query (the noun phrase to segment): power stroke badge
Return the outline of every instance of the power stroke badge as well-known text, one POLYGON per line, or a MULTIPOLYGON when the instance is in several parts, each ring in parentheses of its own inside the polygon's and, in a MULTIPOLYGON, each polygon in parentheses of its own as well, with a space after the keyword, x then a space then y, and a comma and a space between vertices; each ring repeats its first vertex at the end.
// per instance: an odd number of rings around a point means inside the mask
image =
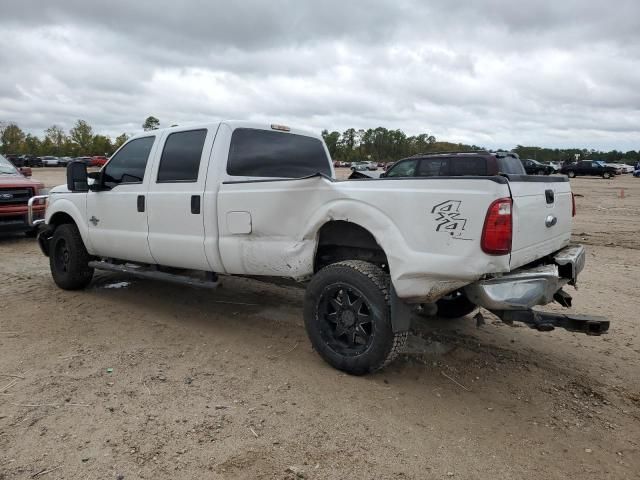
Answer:
POLYGON ((472 240, 468 238, 463 238, 467 222, 467 219, 461 216, 460 209, 462 202, 457 200, 448 200, 436 205, 432 208, 431 213, 435 216, 436 228, 436 232, 444 232, 449 234, 453 239, 472 240))

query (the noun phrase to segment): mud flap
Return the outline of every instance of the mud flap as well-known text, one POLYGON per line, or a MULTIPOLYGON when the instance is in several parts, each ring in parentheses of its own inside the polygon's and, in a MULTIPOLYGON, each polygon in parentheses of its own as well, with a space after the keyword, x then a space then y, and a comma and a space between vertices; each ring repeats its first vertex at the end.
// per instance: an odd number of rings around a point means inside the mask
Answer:
POLYGON ((392 329, 394 333, 398 333, 408 331, 410 327, 413 307, 405 302, 397 296, 394 286, 391 285, 390 303, 391 311, 391 315, 392 329))

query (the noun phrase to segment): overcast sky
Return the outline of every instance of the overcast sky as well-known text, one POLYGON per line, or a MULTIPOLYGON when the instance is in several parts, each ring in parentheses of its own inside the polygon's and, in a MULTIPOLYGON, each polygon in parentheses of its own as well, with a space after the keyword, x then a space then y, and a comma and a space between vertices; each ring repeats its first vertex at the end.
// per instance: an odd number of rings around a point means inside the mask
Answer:
POLYGON ((314 130, 378 127, 399 128, 410 134, 428 132, 440 139, 496 147, 512 147, 516 145, 567 146, 625 150, 640 149, 640 0, 538 0, 534 2, 503 0, 281 1, 155 1, 22 0, 2 2, 0 21, 0 121, 14 121, 24 129, 38 134, 53 123, 69 128, 78 117, 89 121, 97 132, 113 135, 136 132, 148 114, 160 118, 162 126, 232 118, 284 123, 314 130))

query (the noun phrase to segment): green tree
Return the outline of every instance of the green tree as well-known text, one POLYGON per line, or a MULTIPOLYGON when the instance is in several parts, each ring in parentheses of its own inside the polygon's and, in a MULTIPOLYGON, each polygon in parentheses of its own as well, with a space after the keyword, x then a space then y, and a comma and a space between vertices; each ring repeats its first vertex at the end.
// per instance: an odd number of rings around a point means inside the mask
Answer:
POLYGON ((113 150, 115 151, 127 141, 129 137, 125 132, 117 137, 116 138, 113 144, 113 150))
POLYGON ((142 126, 145 131, 154 130, 159 128, 160 124, 160 123, 159 119, 153 116, 148 116, 150 117, 147 117, 142 126))
POLYGON ((322 135, 326 145, 329 151, 331 158, 335 158, 335 156, 338 150, 338 143, 340 139, 340 133, 336 131, 330 133, 326 130, 322 130, 322 135))
POLYGON ((24 139, 23 146, 24 144, 24 152, 29 154, 38 155, 41 153, 41 148, 42 142, 38 137, 31 134, 27 134, 24 139))
POLYGON ((23 150, 24 146, 25 134, 15 123, 8 123, 1 132, 0 141, 2 145, 2 153, 25 153, 23 150))
POLYGON ((60 156, 64 154, 64 150, 65 144, 67 140, 67 136, 62 128, 54 124, 45 130, 45 139, 43 143, 43 149, 46 142, 50 147, 49 151, 42 153, 45 154, 60 156))
POLYGON ((71 139, 74 143, 78 145, 79 150, 83 156, 91 152, 92 148, 93 138, 93 129, 86 121, 79 119, 76 123, 74 127, 70 131, 70 135, 71 139))
POLYGON ((110 138, 107 136, 98 134, 93 137, 92 146, 92 155, 105 155, 110 156, 113 152, 113 145, 110 138))

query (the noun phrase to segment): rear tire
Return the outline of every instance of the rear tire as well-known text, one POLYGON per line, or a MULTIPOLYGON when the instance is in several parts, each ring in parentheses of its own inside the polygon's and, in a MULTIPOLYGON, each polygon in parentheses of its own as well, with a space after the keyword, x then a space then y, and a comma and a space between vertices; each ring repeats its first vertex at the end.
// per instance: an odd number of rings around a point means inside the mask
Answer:
POLYGON ((322 269, 313 277, 306 290, 304 308, 304 320, 307 333, 314 348, 324 360, 335 368, 354 375, 361 375, 373 372, 384 367, 396 358, 406 344, 408 332, 394 332, 392 327, 390 305, 390 276, 376 265, 361 260, 349 260, 332 264, 322 269))
POLYGON ((567 174, 569 178, 574 178, 576 177, 576 173, 573 171, 569 171, 567 174))
POLYGON ((461 291, 456 291, 442 298, 436 302, 438 308, 437 315, 443 318, 457 318, 465 316, 471 313, 477 309, 477 306, 470 301, 468 299, 461 291))
POLYGON ((56 229, 50 242, 49 251, 50 268, 55 283, 61 288, 67 290, 76 290, 85 288, 91 281, 94 271, 95 270, 87 265, 91 258, 86 249, 79 232, 75 224, 63 224, 56 229))

